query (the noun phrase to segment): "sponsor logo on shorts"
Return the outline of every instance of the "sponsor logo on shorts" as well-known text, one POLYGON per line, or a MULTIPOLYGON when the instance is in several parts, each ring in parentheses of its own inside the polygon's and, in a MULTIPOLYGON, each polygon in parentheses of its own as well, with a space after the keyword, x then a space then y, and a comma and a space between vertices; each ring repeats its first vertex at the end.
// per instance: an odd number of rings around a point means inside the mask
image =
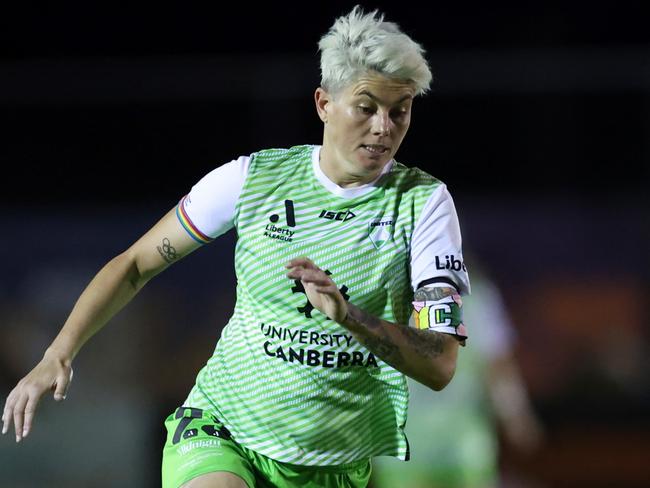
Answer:
MULTIPOLYGON (((221 441, 217 439, 207 439, 205 440, 196 440, 185 444, 179 447, 177 451, 179 455, 184 455, 193 450, 200 448, 213 448, 221 446, 221 441)), ((213 455, 218 455, 222 453, 216 453, 213 455)))

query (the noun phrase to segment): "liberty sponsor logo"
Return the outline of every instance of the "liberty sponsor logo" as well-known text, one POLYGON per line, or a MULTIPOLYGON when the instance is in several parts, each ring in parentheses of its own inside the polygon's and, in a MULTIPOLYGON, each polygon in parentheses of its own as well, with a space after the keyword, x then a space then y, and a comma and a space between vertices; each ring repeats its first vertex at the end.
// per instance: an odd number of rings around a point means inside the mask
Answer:
POLYGON ((369 238, 377 250, 383 247, 386 243, 392 239, 394 228, 394 219, 377 219, 369 223, 369 238))
POLYGON ((269 220, 271 223, 266 225, 263 235, 269 238, 287 242, 292 242, 296 231, 290 229, 296 227, 294 207, 294 202, 291 200, 285 200, 285 215, 287 227, 283 227, 279 225, 274 225, 279 222, 280 218, 279 214, 273 214, 269 216, 269 220))
MULTIPOLYGON (((306 318, 312 318, 312 312, 314 309, 314 307, 308 299, 305 305, 301 307, 297 307, 298 312, 304 314, 306 318)), ((306 294, 303 284, 300 280, 294 280, 295 286, 291 288, 292 293, 301 293, 306 294)), ((350 297, 347 293, 348 289, 345 285, 341 287, 340 286, 339 291, 347 302, 350 297)), ((324 273, 329 276, 332 274, 329 270, 324 270, 324 273)), ((326 320, 331 320, 328 316, 326 320)))
POLYGON ((337 212, 325 210, 322 210, 320 214, 319 213, 319 218, 325 218, 323 219, 342 221, 346 221, 350 220, 356 216, 353 212, 349 210, 337 212))
POLYGON ((444 255, 444 263, 438 255, 435 258, 436 269, 441 270, 447 270, 460 271, 461 269, 466 272, 466 267, 463 261, 455 258, 455 255, 444 255))
POLYGON ((345 334, 331 334, 301 329, 293 329, 285 327, 279 327, 261 323, 260 330, 267 340, 262 345, 265 355, 285 361, 313 367, 334 368, 352 367, 357 366, 379 368, 377 360, 373 353, 366 351, 351 351, 309 348, 302 347, 303 345, 326 346, 332 348, 351 347, 353 336, 345 334), (275 342, 281 341, 286 343, 281 345, 275 342), (290 344, 286 344, 287 340, 290 344))
POLYGON ((295 232, 285 228, 277 227, 272 224, 266 224, 264 235, 270 238, 288 242, 292 242, 295 232))

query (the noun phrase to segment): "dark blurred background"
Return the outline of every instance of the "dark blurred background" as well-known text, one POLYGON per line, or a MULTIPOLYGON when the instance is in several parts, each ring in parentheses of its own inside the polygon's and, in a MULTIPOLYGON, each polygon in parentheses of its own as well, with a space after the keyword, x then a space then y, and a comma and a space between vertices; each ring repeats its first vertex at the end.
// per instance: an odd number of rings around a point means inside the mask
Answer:
MULTIPOLYGON (((435 76, 432 92, 415 103, 411 129, 396 159, 428 171, 448 184, 459 210, 465 245, 501 288, 518 333, 517 355, 534 405, 546 427, 545 445, 533 456, 523 456, 504 445, 501 464, 514 486, 577 487, 638 487, 650 485, 650 405, 648 371, 650 267, 649 185, 650 181, 650 21, 641 2, 573 2, 557 7, 547 3, 405 2, 359 2, 367 9, 378 8, 424 46, 435 76)), ((102 264, 130 245, 212 168, 259 149, 321 142, 321 127, 312 101, 319 79, 318 40, 337 16, 348 12, 355 2, 232 4, 177 3, 150 5, 124 2, 50 3, 23 2, 0 10, 0 138, 2 238, 0 242, 0 393, 3 400, 15 383, 38 361, 85 285, 102 264)), ((82 351, 75 364, 75 382, 64 407, 44 399, 31 438, 15 447, 9 435, 0 441, 0 486, 158 486, 163 418, 184 400, 197 372, 209 356, 234 304, 233 233, 229 233, 156 279, 82 351)))

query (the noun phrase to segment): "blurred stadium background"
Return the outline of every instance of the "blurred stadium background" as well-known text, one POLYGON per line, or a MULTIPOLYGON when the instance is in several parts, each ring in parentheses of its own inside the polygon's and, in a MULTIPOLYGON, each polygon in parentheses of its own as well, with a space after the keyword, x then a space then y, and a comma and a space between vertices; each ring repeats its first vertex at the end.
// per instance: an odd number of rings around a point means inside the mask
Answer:
MULTIPOLYGON (((546 443, 533 457, 503 448, 501 467, 523 486, 561 487, 641 487, 650 485, 650 405, 648 373, 650 270, 649 188, 650 182, 650 30, 640 2, 578 2, 552 8, 543 2, 518 4, 379 2, 359 2, 367 8, 380 8, 425 47, 436 78, 432 93, 415 104, 412 126, 397 159, 421 167, 446 182, 455 198, 466 242, 500 286, 519 336, 517 352, 532 401, 546 429, 546 443)), ((261 148, 320 142, 321 130, 311 99, 319 78, 316 44, 336 16, 348 11, 355 3, 232 5, 207 8, 183 4, 136 6, 125 2, 39 5, 25 1, 0 15, 0 101, 3 233, 0 242, 0 393, 1 400, 38 359, 61 325, 79 293, 101 265, 132 242, 180 199, 201 176, 218 165, 261 148)), ((17 447, 10 435, 0 439, 1 487, 158 487, 163 418, 184 399, 228 318, 234 301, 233 242, 232 232, 161 275, 81 352, 76 362, 74 383, 64 406, 44 399, 31 436, 17 447)))

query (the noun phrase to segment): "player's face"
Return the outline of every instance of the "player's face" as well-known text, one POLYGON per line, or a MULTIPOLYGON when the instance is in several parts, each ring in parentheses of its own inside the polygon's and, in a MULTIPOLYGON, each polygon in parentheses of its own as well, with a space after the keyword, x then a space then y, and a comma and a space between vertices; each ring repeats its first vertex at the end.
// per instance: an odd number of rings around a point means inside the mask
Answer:
POLYGON ((351 85, 335 94, 329 93, 320 88, 316 91, 316 102, 319 115, 325 124, 323 147, 321 151, 321 166, 335 175, 338 184, 359 184, 372 181, 395 155, 410 125, 411 108, 416 89, 411 82, 395 80, 371 73, 364 76, 351 85))

